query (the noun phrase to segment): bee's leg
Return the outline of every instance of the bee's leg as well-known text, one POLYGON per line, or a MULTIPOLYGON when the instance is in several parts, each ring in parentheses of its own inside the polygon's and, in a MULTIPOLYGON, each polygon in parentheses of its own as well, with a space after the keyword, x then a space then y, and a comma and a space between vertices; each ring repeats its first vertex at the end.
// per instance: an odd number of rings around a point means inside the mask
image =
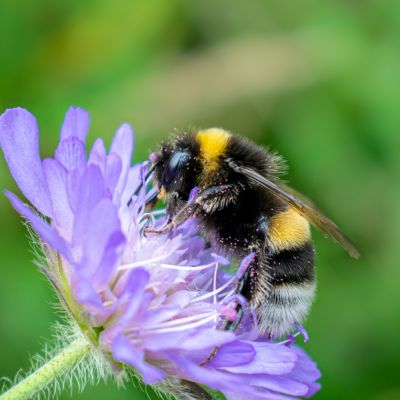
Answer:
POLYGON ((188 203, 175 214, 170 222, 160 229, 146 228, 144 231, 145 234, 151 233, 156 234, 162 234, 180 225, 193 216, 202 211, 208 214, 211 214, 216 211, 224 208, 235 200, 239 192, 240 188, 238 184, 222 184, 224 185, 212 186, 202 191, 192 202, 188 203))
POLYGON ((145 234, 151 233, 154 234, 161 234, 181 225, 182 224, 191 217, 195 215, 200 209, 200 206, 195 202, 191 202, 184 206, 172 219, 168 224, 163 227, 158 229, 150 228, 146 228, 144 231, 145 234))
POLYGON ((221 210, 225 208, 230 204, 234 203, 239 193, 241 186, 237 183, 231 184, 225 184, 208 187, 208 188, 199 193, 199 195, 194 201, 201 207, 204 212, 208 214, 212 214, 216 211, 221 210))

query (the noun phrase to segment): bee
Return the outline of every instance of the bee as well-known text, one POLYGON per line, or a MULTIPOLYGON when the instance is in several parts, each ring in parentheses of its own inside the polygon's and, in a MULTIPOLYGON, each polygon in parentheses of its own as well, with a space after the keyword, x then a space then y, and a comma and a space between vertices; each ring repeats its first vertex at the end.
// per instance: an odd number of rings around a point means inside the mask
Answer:
MULTIPOLYGON (((152 170, 154 183, 158 190, 158 197, 166 200, 168 220, 165 226, 160 229, 146 228, 146 234, 161 234, 181 224, 189 218, 195 216, 204 235, 210 243, 231 256, 242 258, 252 252, 255 254, 250 266, 237 285, 237 290, 256 310, 259 331, 271 338, 276 338, 287 334, 307 316, 315 293, 314 249, 311 238, 310 223, 344 247, 352 257, 358 258, 359 253, 354 245, 331 220, 317 210, 301 195, 284 184, 279 177, 284 170, 284 163, 278 154, 271 152, 243 137, 218 128, 213 128, 179 134, 161 146, 158 152, 152 155, 153 166, 152 170), (194 187, 198 188, 196 197, 189 202, 189 195, 194 187)), ((243 314, 242 306, 237 304, 238 318, 234 321, 226 321, 224 329, 235 331, 243 314)))

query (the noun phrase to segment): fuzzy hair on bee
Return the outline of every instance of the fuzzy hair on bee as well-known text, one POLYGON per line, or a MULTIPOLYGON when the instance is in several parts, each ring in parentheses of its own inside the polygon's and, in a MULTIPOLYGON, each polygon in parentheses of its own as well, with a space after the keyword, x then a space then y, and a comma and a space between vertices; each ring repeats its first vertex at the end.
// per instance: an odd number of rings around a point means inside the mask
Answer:
MULTIPOLYGON (((286 170, 286 164, 278 154, 268 150, 243 137, 219 128, 213 128, 179 133, 166 143, 162 144, 153 161, 153 182, 160 192, 158 196, 167 202, 168 223, 161 229, 147 228, 147 234, 161 234, 179 225, 192 216, 196 216, 201 230, 209 242, 230 256, 241 258, 252 252, 256 254, 250 266, 237 286, 237 293, 243 295, 256 311, 260 331, 270 337, 276 338, 287 334, 307 316, 315 293, 314 249, 311 238, 310 223, 342 245, 355 258, 360 254, 352 243, 333 222, 305 200, 303 196, 291 189, 279 179, 286 170), (194 200, 188 201, 191 190, 198 187, 198 193, 194 200)), ((237 304, 238 316, 235 321, 225 321, 224 329, 235 330, 240 323, 242 312, 241 305, 237 304)))

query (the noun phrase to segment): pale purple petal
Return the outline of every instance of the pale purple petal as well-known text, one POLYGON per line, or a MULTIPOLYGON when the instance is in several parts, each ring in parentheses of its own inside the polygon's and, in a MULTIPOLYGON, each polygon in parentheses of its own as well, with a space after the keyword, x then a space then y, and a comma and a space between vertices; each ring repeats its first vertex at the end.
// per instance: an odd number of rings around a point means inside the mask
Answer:
POLYGON ((127 176, 127 180, 121 199, 121 203, 122 207, 126 206, 126 205, 131 198, 134 192, 139 185, 140 184, 139 179, 140 172, 141 166, 142 165, 138 164, 129 169, 127 176))
POLYGON ((106 158, 107 156, 105 146, 103 141, 101 138, 97 138, 94 143, 90 152, 88 163, 91 164, 97 165, 100 169, 103 175, 106 167, 106 158))
POLYGON ((12 175, 25 197, 43 214, 52 217, 52 211, 48 189, 39 153, 39 132, 37 123, 35 117, 27 111, 21 108, 16 108, 5 111, 0 118, 0 143, 9 168, 12 175))
MULTIPOLYGON (((160 301, 160 304, 148 311, 143 315, 141 317, 144 324, 152 326, 158 325, 175 318, 183 311, 179 306, 173 305, 167 305, 166 307, 164 302, 160 301)), ((163 295, 162 298, 166 298, 163 295)), ((161 300, 161 297, 158 299, 161 300)))
POLYGON ((255 350, 252 344, 241 341, 234 341, 234 342, 222 345, 218 350, 216 356, 208 363, 208 367, 209 366, 217 368, 229 366, 234 366, 246 364, 250 363, 254 359, 255 355, 255 350))
POLYGON ((223 367, 224 370, 234 373, 251 374, 256 374, 263 373, 275 375, 285 374, 291 372, 295 364, 297 357, 295 353, 285 346, 280 346, 272 343, 252 342, 251 343, 257 353, 251 363, 244 365, 223 367))
MULTIPOLYGON (((240 389, 232 392, 228 391, 224 392, 224 394, 227 400, 242 400, 248 398, 254 400, 294 400, 293 397, 278 393, 265 389, 257 387, 252 387, 252 392, 251 397, 243 396, 243 389, 241 386, 240 389)), ((247 385, 247 382, 243 382, 244 385, 247 385)), ((229 390, 233 390, 230 387, 229 390)))
POLYGON ((275 399, 275 397, 268 397, 266 392, 263 392, 258 389, 247 384, 245 379, 241 379, 236 375, 211 368, 203 367, 184 358, 176 354, 169 354, 170 359, 173 360, 176 365, 182 372, 182 374, 186 379, 208 385, 211 389, 219 390, 225 393, 232 389, 241 396, 240 399, 275 399))
POLYGON ((220 346, 231 341, 235 340, 235 335, 231 332, 213 329, 211 328, 207 328, 195 332, 185 340, 181 341, 180 348, 183 350, 193 351, 197 350, 206 349, 212 349, 213 347, 220 346))
POLYGON ((303 396, 306 398, 312 397, 313 395, 321 389, 321 385, 319 383, 311 382, 312 383, 308 383, 309 388, 307 393, 303 396))
POLYGON ((87 231, 89 218, 92 210, 102 199, 111 197, 105 186, 104 179, 98 167, 90 164, 85 170, 81 176, 76 174, 70 174, 67 187, 69 201, 71 208, 74 213, 73 239, 74 243, 82 242, 82 238, 86 238, 85 233, 87 231))
POLYGON ((295 353, 297 357, 296 367, 291 373, 292 378, 297 380, 301 382, 306 382, 311 383, 318 380, 321 376, 321 372, 319 371, 315 362, 300 348, 296 346, 293 346, 292 349, 295 353))
POLYGON ((159 369, 147 363, 144 359, 144 352, 137 349, 133 346, 126 337, 122 335, 118 335, 113 342, 112 351, 115 359, 130 365, 140 373, 142 378, 144 382, 148 384, 152 384, 157 382, 164 378, 164 373, 159 369))
POLYGON ((230 385, 234 385, 236 388, 237 381, 234 381, 234 375, 211 368, 199 365, 190 361, 176 353, 177 354, 168 354, 169 357, 186 376, 191 378, 195 381, 200 382, 207 385, 216 390, 226 390, 230 385))
POLYGON ((78 302, 92 309, 92 313, 94 310, 94 314, 97 314, 98 311, 103 309, 103 305, 100 298, 98 294, 93 286, 92 282, 84 276, 75 268, 72 283, 71 281, 72 290, 78 302))
POLYGON ((183 308, 188 305, 193 298, 194 298, 194 294, 191 292, 187 290, 180 290, 172 294, 166 299, 165 304, 170 304, 177 305, 180 307, 178 308, 183 308))
POLYGON ((31 209, 27 206, 11 192, 5 190, 5 194, 9 199, 14 208, 25 218, 29 221, 33 228, 39 235, 42 239, 59 253, 63 255, 68 260, 72 261, 72 257, 69 244, 56 233, 53 228, 40 217, 31 209))
POLYGON ((53 159, 48 158, 48 159, 43 160, 43 167, 45 172, 53 209, 53 221, 57 227, 58 232, 67 240, 71 240, 73 220, 74 217, 68 201, 67 190, 67 171, 60 163, 53 159))
POLYGON ((185 339, 191 334, 186 331, 182 332, 163 333, 162 337, 162 341, 159 334, 150 334, 146 336, 146 350, 154 352, 163 352, 173 350, 178 351, 180 348, 180 342, 185 339))
POLYGON ((61 130, 60 141, 69 137, 74 136, 78 138, 83 142, 85 142, 86 137, 89 127, 90 120, 88 112, 80 108, 76 107, 70 107, 66 114, 61 130))
MULTIPOLYGON (((84 244, 84 259, 83 263, 88 274, 98 274, 101 261, 109 249, 108 246, 115 244, 119 249, 123 242, 119 241, 114 243, 109 241, 115 233, 120 233, 120 224, 116 209, 115 208, 110 199, 103 199, 95 205, 91 211, 87 222, 86 237, 84 244)), ((103 266, 110 269, 111 274, 116 266, 115 263, 118 255, 116 259, 111 259, 114 263, 114 264, 103 266)), ((97 279, 101 277, 92 275, 97 279)))
POLYGON ((115 230, 109 237, 106 243, 104 248, 103 255, 98 266, 95 274, 93 278, 94 283, 99 284, 108 284, 110 279, 115 272, 117 266, 122 254, 126 240, 124 234, 119 230, 115 230))
POLYGON ((144 290, 150 278, 149 272, 142 268, 135 268, 130 272, 124 288, 124 293, 125 297, 129 298, 129 304, 124 314, 120 320, 120 324, 123 325, 133 318, 141 308, 144 302, 143 300, 145 296, 144 290))
POLYGON ((122 168, 118 183, 116 188, 116 192, 120 196, 125 186, 127 178, 127 174, 129 170, 131 163, 133 148, 133 132, 131 127, 127 124, 123 124, 117 131, 112 142, 110 152, 117 154, 120 158, 122 162, 122 168))
POLYGON ((291 378, 290 373, 288 376, 284 375, 278 375, 254 374, 244 376, 249 384, 284 394, 295 396, 303 396, 307 394, 309 390, 309 388, 307 384, 297 381, 291 378))
POLYGON ((107 158, 106 164, 105 177, 105 181, 106 185, 110 192, 114 193, 114 197, 116 197, 116 193, 115 189, 121 174, 122 164, 120 157, 116 153, 111 153, 107 158))
POLYGON ((83 169, 86 164, 86 152, 84 143, 77 137, 71 136, 61 141, 55 152, 55 159, 63 165, 66 169, 70 171, 76 169, 83 169))

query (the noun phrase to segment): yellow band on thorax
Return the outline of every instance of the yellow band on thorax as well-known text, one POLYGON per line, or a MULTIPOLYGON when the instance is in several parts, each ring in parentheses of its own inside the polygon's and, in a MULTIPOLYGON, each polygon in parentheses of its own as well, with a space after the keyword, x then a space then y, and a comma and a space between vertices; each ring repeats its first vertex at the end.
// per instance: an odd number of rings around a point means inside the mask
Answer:
POLYGON ((205 173, 210 173, 214 172, 218 169, 219 165, 220 158, 225 154, 229 139, 230 133, 222 129, 216 128, 213 128, 205 130, 200 130, 197 134, 197 139, 200 145, 200 160, 202 164, 205 173))

